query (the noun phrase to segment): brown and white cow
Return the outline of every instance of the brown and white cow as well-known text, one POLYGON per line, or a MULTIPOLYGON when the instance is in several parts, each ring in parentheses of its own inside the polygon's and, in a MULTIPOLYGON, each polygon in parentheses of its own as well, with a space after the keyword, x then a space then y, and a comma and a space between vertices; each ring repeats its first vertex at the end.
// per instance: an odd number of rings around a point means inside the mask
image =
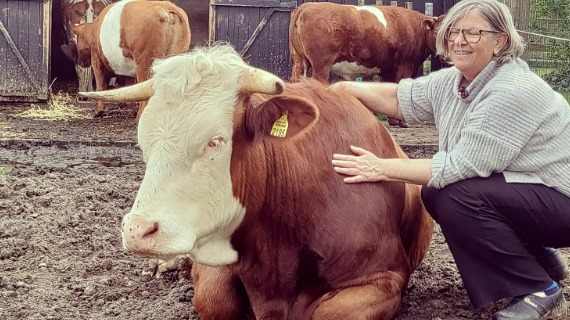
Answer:
MULTIPOLYGON (((168 1, 155 1, 123 0, 106 6, 94 22, 71 27, 73 31, 77 36, 78 63, 83 67, 92 67, 95 76, 97 91, 106 90, 109 78, 114 75, 136 77, 136 82, 142 82, 150 78, 150 68, 154 59, 161 58, 185 52, 189 49, 191 38, 189 22, 186 12, 174 4, 168 1)), ((97 104, 95 116, 102 116, 105 110, 105 105, 101 101, 97 104)), ((136 114, 138 120, 147 102, 142 101, 136 114)))
POLYGON ((72 31, 70 26, 77 24, 92 23, 106 5, 110 4, 112 0, 61 0, 60 5, 66 40, 65 44, 61 45, 61 49, 67 58, 75 63, 75 67, 79 86, 79 91, 92 91, 93 87, 92 83, 93 77, 91 68, 82 68, 77 62, 77 37, 72 31))
MULTIPOLYGON (((435 53, 435 38, 440 19, 422 14, 416 11, 396 6, 358 6, 338 4, 326 2, 307 2, 299 6, 292 15, 289 31, 289 40, 292 69, 291 81, 297 81, 303 76, 307 76, 308 69, 312 68, 312 77, 327 84, 331 72, 347 80, 355 80, 356 77, 380 74, 382 81, 398 83, 401 79, 413 76, 428 56, 435 53)), ((397 124, 397 120, 389 123, 397 124)))
POLYGON ((167 258, 188 253, 195 262, 192 270, 195 288, 195 306, 202 319, 242 319, 248 312, 253 319, 391 319, 397 310, 411 273, 421 261, 430 242, 433 223, 420 202, 420 186, 394 182, 347 184, 332 168, 331 160, 334 153, 347 153, 351 144, 359 145, 385 158, 406 157, 382 124, 356 99, 342 92, 333 91, 317 81, 310 79, 287 85, 273 74, 248 66, 230 45, 216 45, 155 62, 153 79, 133 86, 104 92, 80 93, 89 97, 114 101, 151 97, 138 125, 138 138, 146 165, 146 172, 131 211, 123 218, 123 246, 134 254, 167 258))

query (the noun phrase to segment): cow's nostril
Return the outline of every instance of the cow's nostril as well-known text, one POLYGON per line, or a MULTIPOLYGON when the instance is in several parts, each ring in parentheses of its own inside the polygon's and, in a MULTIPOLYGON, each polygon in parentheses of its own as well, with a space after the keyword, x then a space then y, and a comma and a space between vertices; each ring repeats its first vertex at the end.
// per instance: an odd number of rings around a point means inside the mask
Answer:
POLYGON ((159 229, 159 225, 158 222, 154 222, 151 227, 143 234, 142 238, 149 237, 150 237, 157 233, 159 229))

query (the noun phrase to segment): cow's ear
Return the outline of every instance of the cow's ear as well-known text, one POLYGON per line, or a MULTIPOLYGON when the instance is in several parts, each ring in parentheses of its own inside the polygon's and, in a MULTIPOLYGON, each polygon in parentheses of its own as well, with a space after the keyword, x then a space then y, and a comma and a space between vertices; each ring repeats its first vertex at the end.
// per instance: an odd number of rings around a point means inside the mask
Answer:
POLYGON ((427 18, 422 21, 422 25, 425 29, 429 30, 433 30, 435 27, 435 22, 436 22, 435 18, 427 18))
POLYGON ((301 133, 311 126, 319 116, 319 112, 315 104, 305 99, 297 97, 279 96, 274 96, 269 98, 259 95, 251 95, 246 103, 246 128, 248 136, 253 139, 264 137, 286 140, 301 133))

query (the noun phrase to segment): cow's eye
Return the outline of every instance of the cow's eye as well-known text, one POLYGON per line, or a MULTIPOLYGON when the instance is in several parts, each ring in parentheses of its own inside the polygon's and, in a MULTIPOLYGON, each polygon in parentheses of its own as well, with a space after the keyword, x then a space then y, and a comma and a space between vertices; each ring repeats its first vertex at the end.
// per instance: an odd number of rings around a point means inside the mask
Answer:
POLYGON ((212 150, 215 149, 220 149, 225 143, 225 138, 222 136, 213 136, 209 141, 206 149, 212 150))

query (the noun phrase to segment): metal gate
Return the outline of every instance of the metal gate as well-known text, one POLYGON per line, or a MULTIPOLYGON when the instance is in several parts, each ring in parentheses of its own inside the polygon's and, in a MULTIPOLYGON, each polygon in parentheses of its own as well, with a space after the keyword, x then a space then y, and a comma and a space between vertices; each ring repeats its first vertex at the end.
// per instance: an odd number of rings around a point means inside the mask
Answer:
POLYGON ((50 72, 49 63, 51 20, 51 0, 0 0, 0 101, 30 101, 47 100, 49 93, 49 76, 50 72))

